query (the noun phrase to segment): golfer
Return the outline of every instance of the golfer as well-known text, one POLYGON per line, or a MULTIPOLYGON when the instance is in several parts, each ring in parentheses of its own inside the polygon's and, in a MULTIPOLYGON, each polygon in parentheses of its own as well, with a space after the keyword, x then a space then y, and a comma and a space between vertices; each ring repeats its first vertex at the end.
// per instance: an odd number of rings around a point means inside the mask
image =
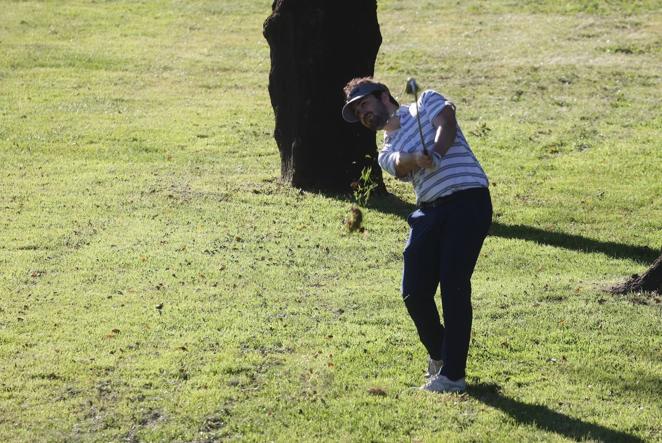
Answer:
POLYGON ((465 372, 472 322, 471 277, 484 240, 491 224, 492 210, 487 177, 456 122, 455 105, 435 91, 428 90, 419 95, 418 112, 415 104, 401 106, 392 96, 385 85, 368 77, 353 79, 344 88, 346 99, 341 115, 348 123, 359 122, 373 131, 384 130, 384 144, 378 159, 380 166, 396 178, 413 183, 418 208, 407 217, 410 231, 403 255, 404 259, 402 294, 407 309, 417 329, 421 341, 429 354, 427 381, 420 389, 436 392, 461 392, 466 389, 465 372), (443 316, 443 324, 433 297, 440 285, 443 316), (419 117, 425 148, 422 144, 417 119, 419 117))

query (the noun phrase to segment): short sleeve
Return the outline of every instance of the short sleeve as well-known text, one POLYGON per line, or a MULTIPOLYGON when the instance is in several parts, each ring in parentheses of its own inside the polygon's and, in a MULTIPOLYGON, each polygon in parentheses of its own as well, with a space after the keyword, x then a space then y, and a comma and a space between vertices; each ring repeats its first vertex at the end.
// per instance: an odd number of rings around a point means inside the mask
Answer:
POLYGON ((446 99, 445 97, 435 91, 427 90, 421 94, 419 101, 419 107, 423 116, 429 121, 430 125, 434 119, 446 106, 451 106, 454 110, 455 108, 454 104, 446 99))

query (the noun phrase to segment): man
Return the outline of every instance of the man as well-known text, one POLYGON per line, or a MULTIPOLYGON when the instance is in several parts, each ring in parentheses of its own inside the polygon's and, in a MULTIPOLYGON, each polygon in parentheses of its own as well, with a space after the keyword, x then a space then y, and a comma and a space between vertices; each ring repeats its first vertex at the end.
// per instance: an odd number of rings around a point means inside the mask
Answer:
POLYGON ((354 78, 345 86, 346 102, 342 110, 342 117, 348 122, 359 122, 369 129, 385 131, 384 145, 379 154, 379 165, 396 178, 413 183, 418 208, 408 216, 410 232, 403 255, 404 259, 402 294, 407 309, 417 329, 421 341, 429 354, 427 381, 420 389, 436 392, 461 392, 466 390, 465 373, 472 321, 471 290, 470 280, 485 237, 491 224, 492 208, 486 175, 456 122, 455 105, 433 90, 424 91, 419 98, 418 109, 425 147, 421 145, 415 105, 401 106, 391 95, 387 87, 371 78, 354 78), (443 326, 433 297, 439 284, 441 290, 443 326))

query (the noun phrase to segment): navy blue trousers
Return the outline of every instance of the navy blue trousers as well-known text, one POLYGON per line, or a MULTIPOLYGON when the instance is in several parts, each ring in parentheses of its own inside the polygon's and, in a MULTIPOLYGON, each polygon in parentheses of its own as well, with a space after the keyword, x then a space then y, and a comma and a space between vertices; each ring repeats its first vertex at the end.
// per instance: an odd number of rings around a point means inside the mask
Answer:
POLYGON ((404 252, 404 264, 402 293, 406 307, 416 327, 421 341, 433 359, 445 361, 441 373, 454 381, 465 376, 465 372, 472 324, 471 277, 484 240, 491 224, 492 206, 489 192, 486 187, 455 192, 441 202, 438 206, 418 209, 409 215, 410 234, 404 252), (442 324, 434 297, 438 286, 440 287, 443 317, 442 324))

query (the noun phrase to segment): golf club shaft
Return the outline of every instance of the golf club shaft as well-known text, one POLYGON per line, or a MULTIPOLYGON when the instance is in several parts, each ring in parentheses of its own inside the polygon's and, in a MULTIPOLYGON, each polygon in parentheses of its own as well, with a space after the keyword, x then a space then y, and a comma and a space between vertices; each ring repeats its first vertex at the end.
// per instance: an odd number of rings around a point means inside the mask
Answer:
POLYGON ((416 116, 419 132, 420 137, 423 148, 423 152, 427 157, 428 153, 428 152, 426 147, 421 124, 418 105, 418 96, 417 91, 418 90, 414 89, 415 102, 416 110, 416 116))

